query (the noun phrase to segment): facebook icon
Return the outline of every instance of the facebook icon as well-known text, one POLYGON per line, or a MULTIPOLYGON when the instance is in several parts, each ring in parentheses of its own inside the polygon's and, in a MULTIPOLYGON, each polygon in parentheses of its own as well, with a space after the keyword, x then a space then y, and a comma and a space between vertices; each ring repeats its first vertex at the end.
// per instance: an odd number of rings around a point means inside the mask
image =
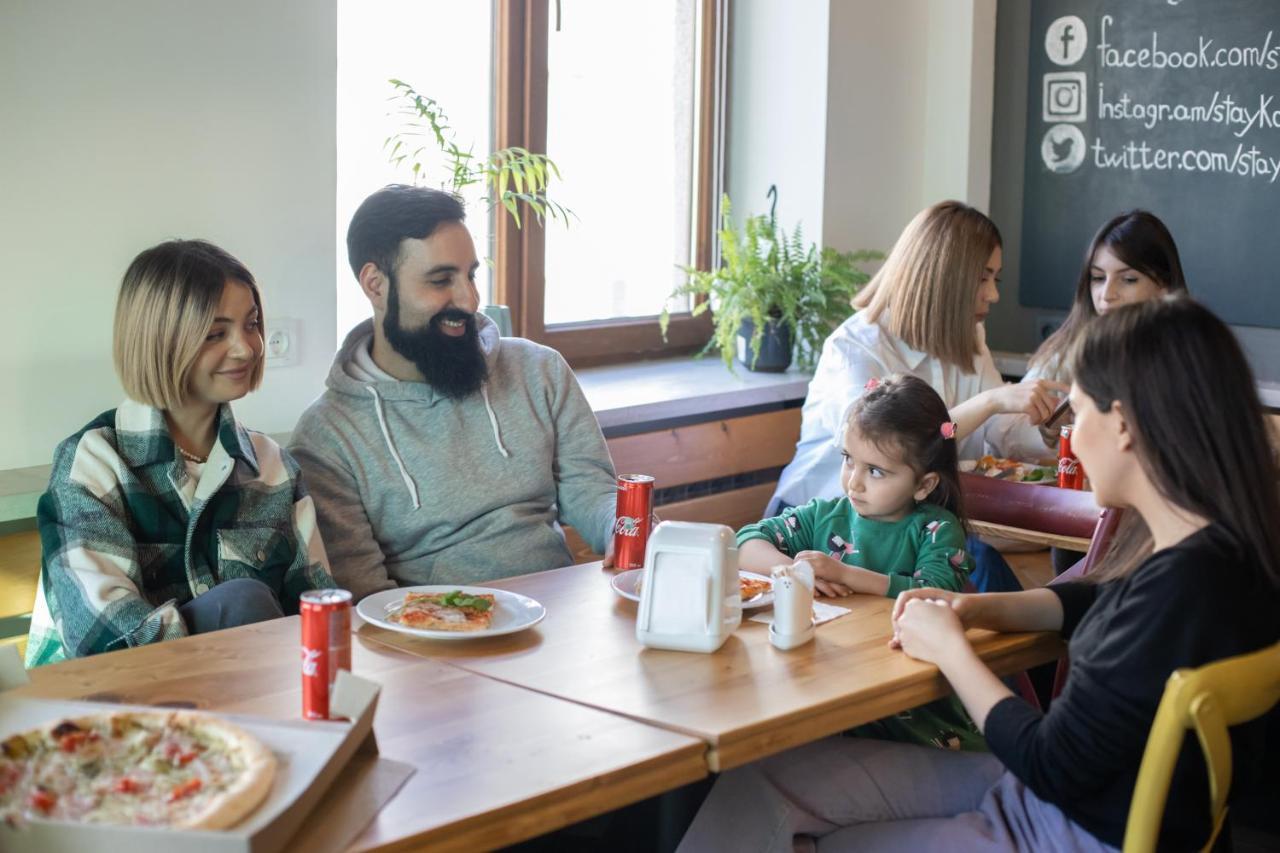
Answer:
POLYGON ((1057 66, 1070 66, 1078 62, 1083 56, 1087 48, 1087 29, 1083 21, 1076 15, 1059 17, 1049 25, 1045 37, 1045 48, 1048 58, 1057 66))

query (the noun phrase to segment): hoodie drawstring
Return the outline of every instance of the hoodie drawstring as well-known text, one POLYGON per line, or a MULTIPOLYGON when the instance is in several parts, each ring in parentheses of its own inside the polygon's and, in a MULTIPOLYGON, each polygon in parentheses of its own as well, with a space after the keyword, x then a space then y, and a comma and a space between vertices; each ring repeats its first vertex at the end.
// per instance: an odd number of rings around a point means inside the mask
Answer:
POLYGON ((500 435, 499 428, 496 416, 489 399, 486 386, 482 385, 481 391, 485 406, 491 426, 494 439, 497 446, 501 454, 505 458, 510 458, 510 454, 503 444, 500 435))
POLYGON ((408 473, 391 439, 385 418, 382 401, 375 388, 371 385, 365 385, 367 389, 373 397, 375 410, 387 448, 397 465, 404 483, 411 496, 413 507, 416 511, 421 506, 416 485, 408 473))

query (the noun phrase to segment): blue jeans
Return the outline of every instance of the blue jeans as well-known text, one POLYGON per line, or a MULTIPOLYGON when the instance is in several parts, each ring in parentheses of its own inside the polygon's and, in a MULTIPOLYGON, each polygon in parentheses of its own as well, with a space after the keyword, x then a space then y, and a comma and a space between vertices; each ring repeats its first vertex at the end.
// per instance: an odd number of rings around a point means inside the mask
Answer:
POLYGON ((998 550, 983 542, 976 536, 971 535, 967 538, 966 546, 974 561, 974 568, 969 578, 978 592, 1015 592, 1023 589, 1012 569, 998 550))
POLYGON ((274 592, 263 582, 250 578, 234 578, 218 584, 207 592, 180 606, 179 611, 191 634, 198 634, 270 620, 284 616, 282 608, 274 592))

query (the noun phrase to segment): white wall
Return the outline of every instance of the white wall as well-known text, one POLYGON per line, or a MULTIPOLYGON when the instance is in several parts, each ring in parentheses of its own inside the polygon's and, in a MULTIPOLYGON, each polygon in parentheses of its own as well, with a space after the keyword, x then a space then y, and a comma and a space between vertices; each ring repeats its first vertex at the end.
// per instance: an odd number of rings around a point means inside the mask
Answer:
POLYGON ((761 212, 768 208, 762 193, 774 182, 780 191, 779 217, 786 226, 801 219, 810 238, 841 249, 890 248, 905 223, 924 206, 946 198, 958 198, 985 210, 989 201, 996 0, 796 0, 748 0, 732 4, 728 145, 728 189, 740 211, 761 212))
POLYGON ((888 251, 906 222, 923 207, 953 197, 986 210, 989 192, 995 0, 845 0, 831 3, 824 219, 824 242, 841 249, 874 248, 888 251))
POLYGON ((171 237, 201 237, 217 242, 244 261, 263 287, 267 318, 286 317, 301 321, 300 363, 267 371, 263 389, 235 407, 247 425, 270 432, 290 430, 302 408, 319 393, 333 350, 334 309, 335 87, 335 0, 132 0, 127 2, 6 0, 0 10, 0 251, 4 269, 0 380, 0 470, 48 463, 55 444, 123 396, 111 366, 111 327, 116 289, 129 260, 141 249, 171 237))
POLYGON ((799 221, 808 240, 819 241, 823 232, 824 172, 826 136, 828 0, 798 0, 792 3, 775 0, 736 0, 731 9, 727 137, 727 190, 735 206, 735 215, 767 213, 770 202, 765 196, 771 184, 779 188, 777 219, 789 232, 799 221))

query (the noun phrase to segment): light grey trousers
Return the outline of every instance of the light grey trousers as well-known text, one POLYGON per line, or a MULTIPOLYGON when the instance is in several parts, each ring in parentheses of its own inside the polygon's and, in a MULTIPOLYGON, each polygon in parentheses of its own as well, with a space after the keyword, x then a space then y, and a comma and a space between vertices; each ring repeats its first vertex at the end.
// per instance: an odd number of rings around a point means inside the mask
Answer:
POLYGON ((840 851, 1056 851, 1086 853, 1114 850, 1072 822, 1053 805, 1040 800, 989 754, 950 751, 864 738, 836 737, 803 746, 721 775, 678 848, 677 853, 712 853, 716 851, 789 853, 794 850, 840 851))

